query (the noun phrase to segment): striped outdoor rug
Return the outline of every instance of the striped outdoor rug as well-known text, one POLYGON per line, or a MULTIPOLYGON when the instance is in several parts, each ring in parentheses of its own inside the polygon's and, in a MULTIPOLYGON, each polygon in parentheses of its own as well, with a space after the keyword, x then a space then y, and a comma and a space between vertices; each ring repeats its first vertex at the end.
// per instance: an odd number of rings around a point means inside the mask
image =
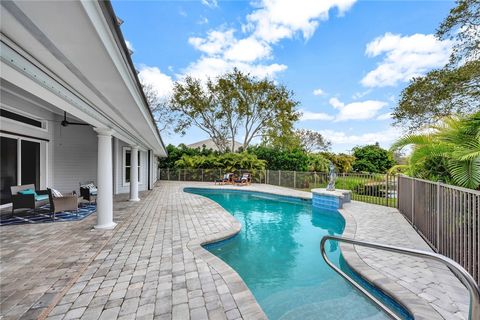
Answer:
POLYGON ((57 222, 74 221, 81 220, 87 217, 96 211, 96 204, 80 203, 79 206, 78 213, 74 211, 67 211, 55 214, 55 220, 53 220, 53 216, 48 212, 50 212, 48 204, 41 207, 37 208, 35 212, 32 210, 22 211, 18 209, 14 216, 6 215, 0 219, 0 226, 26 224, 48 223, 57 222))

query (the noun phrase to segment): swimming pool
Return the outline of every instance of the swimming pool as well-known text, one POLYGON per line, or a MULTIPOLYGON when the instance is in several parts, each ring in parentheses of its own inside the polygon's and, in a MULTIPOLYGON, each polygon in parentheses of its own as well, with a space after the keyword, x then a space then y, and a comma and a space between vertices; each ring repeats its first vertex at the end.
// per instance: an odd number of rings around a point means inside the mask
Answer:
MULTIPOLYGON (((274 319, 390 319, 386 314, 327 266, 319 253, 319 241, 325 235, 339 235, 343 232, 345 224, 343 217, 337 211, 322 211, 312 207, 311 202, 291 197, 284 197, 252 192, 229 190, 187 188, 183 191, 204 196, 218 203, 242 223, 242 230, 233 237, 204 247, 230 265, 243 279, 268 317, 274 319)), ((327 249, 331 260, 344 269, 348 269, 343 260, 337 242, 328 242, 327 249)))

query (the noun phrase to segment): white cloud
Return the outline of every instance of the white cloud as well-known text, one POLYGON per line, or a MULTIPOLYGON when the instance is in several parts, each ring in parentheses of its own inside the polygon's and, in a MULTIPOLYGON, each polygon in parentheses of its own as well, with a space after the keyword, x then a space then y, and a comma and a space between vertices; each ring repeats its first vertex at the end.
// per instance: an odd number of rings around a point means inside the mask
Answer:
POLYGON ((388 104, 384 101, 372 100, 368 100, 360 102, 354 102, 347 104, 343 103, 338 99, 334 97, 329 100, 329 102, 334 108, 340 110, 335 119, 336 121, 355 120, 363 120, 370 119, 376 116, 379 110, 386 106, 388 104))
POLYGON ((217 55, 223 53, 228 47, 229 49, 235 41, 233 28, 228 30, 222 31, 213 30, 208 32, 206 38, 196 37, 191 37, 187 40, 194 48, 208 55, 217 55))
POLYGON ((160 97, 167 97, 171 94, 173 87, 173 81, 171 77, 161 72, 159 68, 142 65, 140 68, 139 77, 144 82, 152 85, 157 92, 160 97))
MULTIPOLYGON (((198 60, 190 64, 187 68, 182 71, 184 75, 189 75, 195 78, 204 79, 208 77, 215 77, 230 71, 236 68, 244 72, 249 73, 254 76, 261 78, 266 77, 271 78, 275 78, 276 74, 287 69, 287 66, 280 64, 256 64, 234 61, 229 61, 225 59, 216 57, 203 57, 198 60)), ((183 77, 179 74, 179 78, 183 77)))
POLYGON ((247 62, 269 57, 271 53, 271 48, 268 44, 253 37, 249 37, 235 42, 224 54, 224 56, 227 60, 242 61, 247 61, 247 62))
POLYGON ((218 3, 217 0, 201 0, 201 2, 202 4, 211 8, 213 8, 218 7, 218 3))
POLYGON ((391 112, 387 112, 389 113, 385 113, 380 115, 375 119, 380 120, 387 120, 392 118, 392 114, 391 112))
POLYGON ((312 36, 321 20, 328 20, 330 9, 337 8, 340 16, 351 7, 357 0, 298 0, 294 1, 288 0, 262 0, 258 5, 258 9, 246 17, 248 22, 243 29, 251 31, 259 38, 271 43, 275 43, 284 38, 291 38, 298 32, 302 33, 305 40, 312 36))
POLYGON ((126 45, 129 50, 133 52, 134 50, 135 52, 135 50, 131 42, 127 40, 125 40, 126 45))
POLYGON ((315 96, 320 96, 325 95, 325 92, 320 88, 316 89, 313 91, 313 93, 315 96))
MULTIPOLYGON (((328 19, 329 11, 336 8, 341 15, 351 7, 356 0, 324 0, 320 1, 306 0, 295 1, 287 0, 261 0, 253 4, 256 8, 246 18, 247 22, 242 26, 243 36, 238 38, 234 35, 235 29, 225 30, 224 26, 208 32, 205 37, 191 37, 188 41, 194 48, 202 52, 202 56, 182 71, 193 76, 202 78, 215 76, 228 71, 234 67, 260 77, 274 77, 278 73, 286 69, 286 65, 274 63, 266 63, 265 60, 272 60, 273 44, 284 38, 291 38, 297 33, 302 33, 304 38, 307 39, 312 36, 320 21, 328 19)), ((207 0, 202 0, 203 4, 213 8, 218 5, 217 1, 207 0)))
POLYGON ((300 121, 319 120, 333 120, 334 118, 334 116, 324 113, 319 112, 319 113, 301 110, 302 114, 300 121))
POLYGON ((370 57, 376 57, 381 55, 385 55, 383 59, 375 69, 367 73, 361 82, 364 86, 371 87, 375 87, 394 86, 400 82, 407 82, 413 77, 423 75, 431 69, 444 66, 448 61, 450 55, 452 44, 450 40, 441 41, 431 34, 416 34, 409 36, 403 36, 390 33, 386 33, 367 44, 366 51, 366 55, 370 57))
POLYGON ((401 131, 396 128, 391 127, 385 130, 361 134, 349 134, 342 131, 326 130, 321 130, 319 131, 323 136, 334 144, 372 144, 376 142, 383 144, 388 144, 392 142, 401 137, 401 131))
POLYGON ((362 98, 367 95, 371 93, 372 89, 370 89, 360 92, 356 92, 356 93, 352 95, 352 99, 356 100, 362 98))

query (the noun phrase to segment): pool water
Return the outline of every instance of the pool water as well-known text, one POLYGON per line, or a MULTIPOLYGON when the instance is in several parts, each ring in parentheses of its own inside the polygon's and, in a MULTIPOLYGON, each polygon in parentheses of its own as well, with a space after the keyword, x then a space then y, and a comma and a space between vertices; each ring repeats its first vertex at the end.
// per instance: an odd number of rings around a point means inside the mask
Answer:
MULTIPOLYGON (((324 261, 319 251, 320 240, 325 235, 339 235, 343 232, 345 224, 342 216, 337 212, 328 212, 313 208, 310 202, 266 195, 260 193, 205 189, 187 188, 186 192, 202 195, 218 203, 243 224, 241 231, 230 239, 205 246, 205 248, 230 265, 243 279, 268 317, 274 319, 390 319, 387 315, 328 266, 324 261)), ((326 248, 332 261, 345 268, 337 242, 329 241, 326 248)))

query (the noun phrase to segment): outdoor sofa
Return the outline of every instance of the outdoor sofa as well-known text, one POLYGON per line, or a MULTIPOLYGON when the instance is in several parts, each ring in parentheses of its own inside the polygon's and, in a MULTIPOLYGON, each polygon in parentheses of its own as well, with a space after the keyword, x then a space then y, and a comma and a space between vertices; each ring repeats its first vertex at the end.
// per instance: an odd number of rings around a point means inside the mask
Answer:
POLYGON ((34 210, 39 207, 48 203, 49 201, 48 190, 35 190, 35 184, 26 184, 28 185, 13 186, 11 187, 12 211, 13 216, 15 209, 32 209, 34 210))

